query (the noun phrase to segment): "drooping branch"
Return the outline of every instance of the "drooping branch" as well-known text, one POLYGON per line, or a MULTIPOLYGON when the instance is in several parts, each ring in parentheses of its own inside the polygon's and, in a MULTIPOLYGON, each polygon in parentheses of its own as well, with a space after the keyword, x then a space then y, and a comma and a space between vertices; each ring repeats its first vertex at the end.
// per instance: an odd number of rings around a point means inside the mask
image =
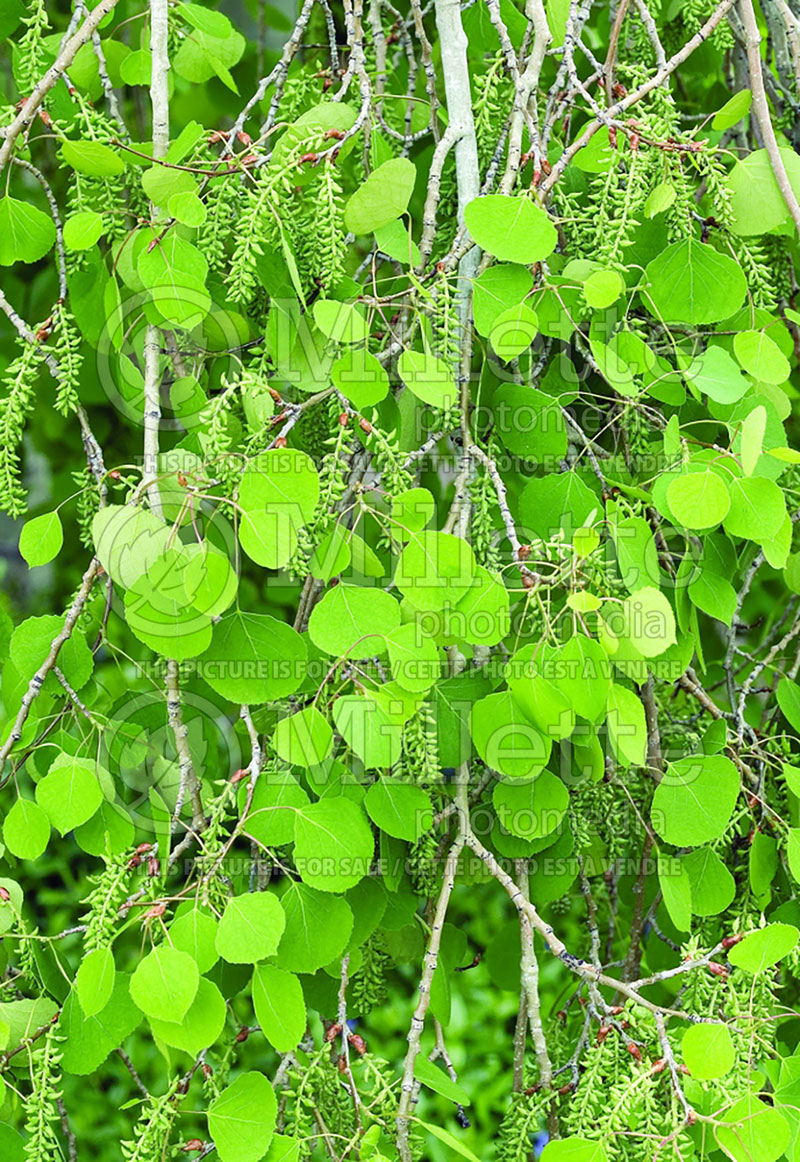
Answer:
POLYGON ((0 171, 7 165, 17 137, 22 132, 29 127, 48 93, 64 74, 74 59, 80 48, 90 40, 102 21, 115 6, 119 0, 101 0, 86 18, 80 28, 75 32, 61 49, 54 63, 36 84, 33 91, 23 104, 17 116, 5 132, 5 137, 0 150, 0 171))
POLYGON ((751 83, 752 106, 779 190, 796 228, 800 233, 800 204, 791 185, 779 147, 770 115, 764 83, 761 55, 762 40, 758 25, 752 0, 738 0, 745 31, 745 44, 751 83))

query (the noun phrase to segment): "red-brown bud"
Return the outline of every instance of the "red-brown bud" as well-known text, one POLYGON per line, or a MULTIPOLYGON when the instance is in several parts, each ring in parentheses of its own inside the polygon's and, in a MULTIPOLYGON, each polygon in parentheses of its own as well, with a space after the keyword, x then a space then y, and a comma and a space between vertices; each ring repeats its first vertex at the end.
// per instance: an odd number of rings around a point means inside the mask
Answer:
POLYGON ((348 1035, 348 1041, 351 1046, 359 1056, 364 1056, 367 1051, 367 1045, 365 1040, 359 1033, 352 1033, 348 1035))

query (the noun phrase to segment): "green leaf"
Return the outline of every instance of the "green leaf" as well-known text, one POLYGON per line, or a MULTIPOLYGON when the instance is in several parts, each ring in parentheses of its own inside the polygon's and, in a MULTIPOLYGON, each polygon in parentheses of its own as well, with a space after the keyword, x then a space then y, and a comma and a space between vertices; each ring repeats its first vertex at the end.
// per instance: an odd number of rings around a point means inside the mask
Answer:
POLYGON ((516 358, 528 349, 538 333, 538 319, 535 312, 523 302, 500 313, 494 320, 490 337, 492 346, 495 352, 502 360, 507 361, 516 358))
MULTIPOLYGON (((767 150, 759 149, 750 153, 743 159, 735 163, 726 180, 726 184, 730 193, 730 206, 733 216, 732 230, 737 234, 745 236, 767 233, 783 225, 789 217, 788 208, 778 185, 767 150)), ((795 196, 800 196, 800 158, 793 149, 784 147, 778 150, 795 196)))
POLYGON ((729 492, 719 474, 711 469, 697 472, 689 472, 672 480, 667 489, 667 500, 670 509, 678 522, 688 529, 710 529, 719 524, 726 516, 730 508, 731 502, 729 492))
POLYGON ((758 406, 748 413, 741 425, 740 438, 740 453, 742 468, 746 476, 753 475, 763 450, 763 442, 767 419, 766 409, 762 406, 758 406))
POLYGON ((297 976, 272 965, 257 965, 253 975, 253 1003, 257 1020, 265 1037, 277 1051, 283 1053, 293 1051, 304 1036, 306 1027, 306 1008, 302 988, 297 976))
POLYGON ((163 522, 146 510, 131 506, 109 505, 99 510, 93 519, 92 532, 96 553, 107 574, 124 589, 131 587, 137 579, 148 571, 153 564, 167 549, 169 538, 169 530, 163 522))
POLYGON ((720 1024, 703 1023, 691 1025, 683 1035, 682 1048, 684 1061, 695 1080, 710 1080, 724 1077, 733 1067, 735 1060, 735 1050, 727 1026, 720 1024))
POLYGON ((167 201, 167 210, 170 216, 175 218, 179 222, 187 226, 195 228, 203 225, 207 219, 208 213, 207 207, 197 194, 191 191, 184 191, 171 194, 167 201))
POLYGON ((741 537, 760 542, 774 537, 780 529, 786 514, 786 505, 782 491, 774 481, 761 477, 746 477, 732 480, 730 484, 730 509, 722 524, 729 535, 741 537))
POLYGON ((445 1144, 450 1151, 457 1156, 465 1158, 470 1162, 481 1162, 473 1151, 451 1133, 440 1126, 418 1120, 421 1127, 445 1144))
POLYGON ((713 130, 723 132, 737 123, 749 112, 752 100, 752 92, 748 89, 742 89, 731 97, 717 112, 712 119, 711 126, 713 130))
POLYGON ((282 720, 277 725, 273 739, 273 744, 278 755, 288 763, 305 767, 317 765, 327 757, 332 748, 332 730, 328 721, 315 706, 309 706, 282 720))
POLYGON ((760 973, 776 964, 794 949, 800 937, 800 933, 795 926, 783 923, 774 922, 749 934, 738 944, 728 951, 728 958, 730 963, 752 974, 760 973))
POLYGON ((416 178, 416 167, 408 158, 392 158, 376 168, 350 198, 345 208, 344 220, 347 229, 358 235, 367 234, 388 225, 406 211, 413 191, 416 178))
POLYGON ((408 691, 419 693, 426 691, 434 684, 441 671, 441 664, 439 652, 435 643, 430 637, 422 633, 421 628, 415 623, 406 623, 386 633, 385 637, 391 668, 392 676, 397 683, 408 691))
POLYGON ((607 718, 612 745, 619 761, 625 764, 640 766, 645 764, 647 748, 647 734, 644 711, 640 700, 631 690, 613 682, 608 693, 607 718))
POLYGON ((105 230, 104 218, 101 214, 93 211, 82 211, 70 216, 64 223, 64 245, 67 250, 76 251, 86 250, 94 246, 105 230))
POLYGON ((447 1073, 432 1062, 419 1055, 413 1068, 416 1079, 433 1091, 462 1106, 467 1106, 471 1104, 470 1097, 465 1088, 453 1081, 447 1073))
POLYGON ((470 717, 470 730, 476 749, 487 766, 513 778, 531 778, 540 772, 549 758, 552 741, 528 720, 510 692, 489 695, 474 704, 470 717))
POLYGON ((194 1001, 180 1022, 171 1022, 150 1017, 150 1026, 154 1036, 169 1046, 179 1049, 195 1057, 218 1040, 224 1028, 227 1014, 225 1001, 218 987, 201 976, 194 1001))
POLYGON ((574 1137, 548 1142, 541 1155, 542 1162, 607 1162, 607 1155, 602 1142, 574 1137))
MULTIPOLYGON (((63 618, 56 615, 44 615, 26 619, 14 629, 8 648, 11 661, 20 676, 30 680, 50 654, 53 641, 63 628, 63 618)), ((93 657, 82 635, 74 631, 72 636, 63 644, 58 656, 58 665, 74 690, 80 690, 91 676, 94 664, 93 657)), ((43 690, 63 696, 63 689, 53 675, 49 675, 43 690)))
POLYGON ((691 885, 687 870, 681 862, 669 857, 658 859, 658 874, 659 886, 662 892, 664 904, 671 920, 677 930, 686 933, 690 932, 693 907, 691 885))
POLYGON ((363 347, 346 351, 333 363, 330 373, 332 381, 339 391, 349 399, 356 409, 363 410, 380 402, 389 392, 389 378, 387 372, 377 358, 363 347))
POLYGON ((611 684, 611 666, 605 652, 597 641, 576 634, 568 641, 554 660, 554 672, 558 672, 558 687, 568 698, 575 712, 593 723, 599 723, 605 716, 611 684))
POLYGON ((475 330, 483 337, 489 337, 497 319, 511 308, 521 304, 532 288, 532 280, 530 272, 523 266, 514 264, 493 264, 475 280, 473 290, 473 307, 475 330))
POLYGON ((223 39, 231 35, 232 27, 230 20, 223 14, 184 0, 177 13, 193 26, 214 37, 223 39))
POLYGON ((32 263, 42 258, 52 247, 56 238, 56 229, 51 217, 35 207, 7 195, 0 199, 0 266, 10 266, 17 262, 32 263))
POLYGON ((154 236, 150 244, 142 249, 137 264, 138 274, 145 288, 150 292, 154 305, 165 322, 188 329, 197 326, 209 312, 211 301, 205 282, 208 272, 208 264, 201 251, 172 230, 160 239, 154 236))
POLYGON ((710 400, 723 404, 734 403, 741 399, 751 387, 750 382, 742 373, 741 369, 724 348, 717 346, 709 346, 704 353, 694 360, 686 373, 686 379, 699 391, 706 394, 710 400))
POLYGON ((112 148, 95 141, 65 141, 61 147, 61 153, 66 163, 79 173, 99 177, 112 177, 124 172, 124 165, 120 156, 112 148))
POLYGON ((749 330, 738 332, 733 339, 733 346, 736 357, 744 369, 756 379, 766 383, 781 384, 787 380, 791 371, 789 362, 774 340, 764 331, 749 330))
POLYGON ((266 614, 247 613, 236 610, 224 615, 214 628, 211 644, 198 661, 198 669, 210 687, 233 702, 252 704, 285 697, 295 692, 301 684, 306 673, 307 653, 305 642, 292 627, 266 614))
POLYGON ((513 835, 528 840, 540 839, 550 835, 558 828, 569 806, 569 794, 563 781, 548 770, 544 770, 534 779, 515 779, 495 783, 492 798, 498 820, 503 829, 513 835))
POLYGON ((733 763, 723 756, 696 754, 669 764, 655 792, 651 813, 654 830, 665 840, 677 846, 696 846, 717 838, 722 835, 732 815, 740 789, 739 775, 733 763))
POLYGON ((594 309, 604 309, 612 305, 621 296, 625 289, 625 282, 617 270, 595 270, 584 280, 583 287, 584 297, 588 305, 594 309))
MULTIPOLYGON (((560 676, 569 672, 571 666, 563 657, 554 662, 551 655, 535 645, 529 644, 517 652, 506 667, 505 678, 515 701, 523 713, 542 733, 553 739, 565 739, 571 734, 575 726, 575 715, 568 693, 561 682, 548 677, 551 672, 560 676)), ((603 713, 605 709, 607 690, 603 694, 603 713)), ((582 708, 589 713, 588 698, 582 708)))
POLYGON ((99 947, 87 953, 80 965, 75 979, 75 988, 82 1011, 86 1017, 92 1017, 104 1009, 113 992, 116 976, 116 969, 111 949, 107 947, 99 947))
POLYGON ((295 973, 313 973, 339 956, 348 944, 353 925, 353 913, 345 900, 301 883, 290 883, 281 899, 286 919, 286 927, 279 946, 277 958, 282 968, 295 973))
POLYGON ((451 534, 432 531, 424 531, 412 537, 398 558, 394 580, 399 591, 410 600, 415 608, 425 610, 442 610, 447 604, 457 601, 471 587, 477 568, 473 550, 466 541, 451 534))
POLYGON ((140 1024, 142 1017, 141 1011, 132 998, 129 989, 131 978, 128 974, 117 973, 112 993, 106 1005, 95 1015, 88 1017, 82 1011, 75 990, 71 992, 66 1001, 59 1020, 58 1030, 65 1038, 62 1049, 61 1067, 69 1074, 86 1075, 94 1072, 105 1060, 140 1024))
POLYGON ((173 195, 187 194, 196 192, 197 186, 196 180, 191 173, 156 164, 144 171, 141 177, 142 186, 148 198, 157 206, 166 206, 173 195))
POLYGON ((734 899, 736 888, 734 878, 715 851, 711 847, 703 846, 681 857, 681 861, 687 871, 691 887, 692 910, 694 914, 703 917, 720 914, 726 910, 734 899))
POLYGON ((403 219, 398 219, 378 228, 374 231, 376 243, 380 251, 402 264, 416 267, 421 262, 421 254, 417 245, 413 240, 409 227, 403 219))
POLYGON ((676 196, 675 186, 670 181, 665 181, 658 184, 650 193, 644 203, 644 212, 646 217, 651 219, 670 208, 674 203, 676 196))
POLYGON ((289 771, 263 772, 256 785, 247 819, 247 833, 268 848, 293 842, 294 834, 295 809, 309 803, 309 796, 289 771))
POLYGON ((220 956, 230 963, 239 964, 254 963, 275 954, 285 927, 285 918, 280 903, 275 895, 269 892, 252 892, 230 898, 227 902, 217 930, 216 939, 216 949, 220 956))
POLYGON ((446 409, 454 405, 457 399, 457 389, 452 371, 444 360, 425 353, 404 349, 397 362, 397 371, 405 386, 418 398, 434 407, 446 409))
POLYGON ((48 815, 37 803, 19 797, 7 813, 3 825, 3 838, 6 846, 11 853, 21 859, 35 860, 45 852, 50 836, 51 825, 48 815))
POLYGON ((790 1126, 779 1110, 763 1102, 750 1093, 722 1111, 717 1115, 718 1123, 713 1129, 718 1146, 735 1162, 777 1162, 782 1157, 791 1137, 790 1126))
POLYGON ((356 884, 367 874, 374 855, 374 838, 362 809, 350 799, 338 797, 323 799, 298 808, 295 820, 295 838, 294 861, 305 883, 318 890, 328 892, 344 892, 356 884))
POLYGON ((47 774, 36 785, 36 801, 46 813, 54 827, 63 835, 88 820, 99 808, 104 798, 98 778, 110 778, 107 771, 91 760, 62 755, 53 762, 47 774))
POLYGON ((268 450, 249 462, 242 477, 239 489, 239 503, 243 509, 239 534, 242 548, 256 563, 272 569, 282 568, 296 551, 298 532, 311 520, 319 498, 319 477, 313 460, 301 450, 285 448, 268 450))
POLYGON ((447 636, 454 636, 474 646, 495 646, 510 632, 511 624, 509 594, 500 575, 491 573, 478 564, 472 584, 459 598, 450 611, 445 611, 447 636))
POLYGON ((776 691, 776 696, 779 707, 790 724, 796 731, 800 732, 800 686, 785 675, 779 682, 776 691))
POLYGON ((391 519, 393 523, 392 534, 400 540, 409 540, 413 534, 421 532, 432 520, 436 510, 436 503, 429 489, 415 487, 393 496, 391 504, 391 519))
POLYGON ((501 261, 528 264, 546 259, 555 248, 558 236, 554 225, 545 211, 526 196, 513 196, 490 194, 475 199, 466 206, 464 217, 466 227, 477 245, 501 261))
POLYGON ((676 629, 673 611, 665 595, 653 586, 642 586, 622 602, 620 625, 612 625, 614 632, 620 634, 633 644, 644 657, 656 657, 676 641, 676 629))
POLYGON ((689 238, 671 245, 645 267, 649 286, 644 296, 649 301, 656 316, 668 324, 673 322, 705 325, 718 322, 731 316, 741 305, 747 290, 746 279, 739 265, 731 258, 718 252, 710 245, 689 238))
POLYGON ((188 558, 183 569, 182 582, 188 599, 195 610, 209 617, 216 617, 223 613, 231 603, 236 595, 238 584, 238 578, 226 555, 206 543, 202 545, 192 545, 187 547, 188 558))
POLYGON ((308 630, 311 640, 318 649, 333 656, 369 657, 383 651, 384 645, 379 636, 399 627, 401 614, 398 602, 382 589, 340 584, 327 592, 314 608, 310 617, 308 630))
POLYGON ((190 559, 185 551, 173 548, 151 563, 147 574, 138 577, 124 596, 126 621, 134 634, 156 652, 180 661, 196 657, 208 648, 212 639, 212 623, 210 617, 193 607, 185 583, 185 571, 190 559))
POLYGON ((338 697, 333 706, 333 717, 337 730, 347 744, 369 769, 391 767, 400 758, 403 723, 394 719, 376 699, 359 695, 346 695, 338 697))
POLYGON ((218 960, 218 954, 215 947, 218 922, 210 913, 197 906, 191 906, 185 911, 179 913, 169 926, 169 938, 172 946, 190 955, 197 964, 201 973, 207 973, 218 960))
POLYGON ((277 1101, 271 1083, 262 1073, 246 1072, 238 1076, 233 1083, 226 1087, 208 1108, 208 1129, 221 1162, 258 1162, 270 1146, 277 1119, 277 1101))
POLYGON ((195 998, 199 983, 199 974, 197 965, 190 955, 167 945, 159 945, 148 953, 139 963, 130 980, 130 995, 138 1007, 149 1017, 169 1022, 181 1021, 195 998))
POLYGON ((363 342, 369 336, 369 325, 363 309, 352 303, 343 302, 333 299, 318 299, 313 306, 313 313, 315 322, 320 331, 331 341, 344 344, 354 344, 363 342))
POLYGON ((182 40, 172 62, 177 76, 196 84, 201 84, 216 76, 234 93, 239 92, 229 70, 241 59, 246 45, 245 37, 231 27, 225 36, 215 36, 204 30, 199 29, 182 40))
POLYGON ((423 789, 412 785, 401 783, 394 779, 380 779, 369 787, 364 802, 365 809, 378 828, 395 838, 414 843, 431 827, 433 815, 430 798, 423 789))

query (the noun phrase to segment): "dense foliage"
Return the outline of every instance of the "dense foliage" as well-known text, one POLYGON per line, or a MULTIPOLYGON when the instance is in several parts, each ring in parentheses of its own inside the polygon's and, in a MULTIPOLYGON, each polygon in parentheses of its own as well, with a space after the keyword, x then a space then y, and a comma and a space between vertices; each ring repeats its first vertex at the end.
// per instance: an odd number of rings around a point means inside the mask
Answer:
POLYGON ((0 885, 0 1156, 3 1162, 364 1159, 583 1162, 800 1160, 799 933, 800 827, 800 454, 793 414, 800 329, 795 303, 800 215, 800 19, 796 1, 593 0, 304 0, 298 10, 183 1, 2 2, 0 506, 8 539, 0 614, 2 817, 0 885))

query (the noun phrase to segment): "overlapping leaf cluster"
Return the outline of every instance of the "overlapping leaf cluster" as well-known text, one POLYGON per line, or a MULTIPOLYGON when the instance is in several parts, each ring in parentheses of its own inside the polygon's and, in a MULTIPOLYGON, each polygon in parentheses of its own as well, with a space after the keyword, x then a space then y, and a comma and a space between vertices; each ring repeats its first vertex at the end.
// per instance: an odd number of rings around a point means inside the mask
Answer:
POLYGON ((202 4, 103 0, 105 16, 7 5, 0 223, 3 391, 0 401, 0 506, 16 526, 0 623, 3 786, 0 1021, 0 1144, 4 1158, 257 1159, 476 1159, 608 1162, 660 1158, 773 1162, 800 1157, 796 1087, 800 840, 800 574, 797 397, 797 18, 787 4, 762 4, 772 57, 754 49, 752 5, 528 4, 305 3, 290 17, 260 2, 241 33, 228 15, 202 4))

